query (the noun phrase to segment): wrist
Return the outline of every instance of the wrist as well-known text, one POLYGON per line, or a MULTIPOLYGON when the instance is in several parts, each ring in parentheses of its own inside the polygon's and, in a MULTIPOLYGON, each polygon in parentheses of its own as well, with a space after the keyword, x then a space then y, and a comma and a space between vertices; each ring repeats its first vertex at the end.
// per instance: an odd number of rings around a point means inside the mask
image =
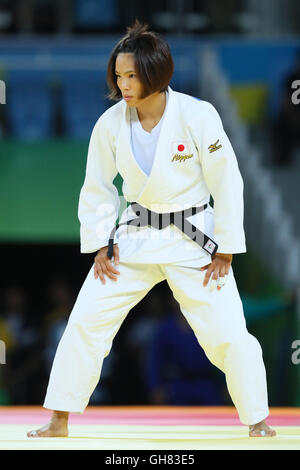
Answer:
POLYGON ((220 253, 218 252, 214 255, 217 256, 223 259, 228 261, 232 261, 233 254, 232 256, 232 254, 224 253, 220 253))

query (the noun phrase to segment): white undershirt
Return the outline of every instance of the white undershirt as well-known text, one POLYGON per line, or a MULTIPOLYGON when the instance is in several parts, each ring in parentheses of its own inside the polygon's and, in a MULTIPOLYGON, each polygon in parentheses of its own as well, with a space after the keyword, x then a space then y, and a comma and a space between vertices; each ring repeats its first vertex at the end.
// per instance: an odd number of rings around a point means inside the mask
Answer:
POLYGON ((139 120, 136 108, 130 108, 131 134, 131 144, 134 157, 139 166, 144 172, 145 174, 149 176, 151 171, 155 154, 158 139, 163 120, 166 110, 168 102, 168 92, 166 92, 166 104, 163 116, 155 127, 149 132, 145 131, 142 126, 139 120))

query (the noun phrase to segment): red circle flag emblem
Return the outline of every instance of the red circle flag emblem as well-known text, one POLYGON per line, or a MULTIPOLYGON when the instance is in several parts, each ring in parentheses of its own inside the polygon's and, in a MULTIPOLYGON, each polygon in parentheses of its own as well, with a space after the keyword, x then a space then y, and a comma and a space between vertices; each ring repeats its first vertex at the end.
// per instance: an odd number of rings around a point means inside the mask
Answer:
POLYGON ((177 148, 178 148, 178 151, 182 152, 184 149, 185 148, 183 144, 179 144, 177 148))

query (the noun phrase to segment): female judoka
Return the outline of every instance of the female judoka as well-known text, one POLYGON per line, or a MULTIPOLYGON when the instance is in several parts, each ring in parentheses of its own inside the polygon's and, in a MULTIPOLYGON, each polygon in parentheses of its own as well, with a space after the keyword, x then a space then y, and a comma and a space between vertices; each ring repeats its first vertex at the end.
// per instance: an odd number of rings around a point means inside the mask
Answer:
POLYGON ((166 280, 181 309, 210 361, 224 372, 229 392, 242 423, 249 426, 249 436, 275 436, 264 420, 269 415, 265 369, 260 344, 247 330, 242 305, 231 266, 233 254, 246 251, 243 223, 243 184, 236 158, 217 111, 210 103, 172 90, 169 85, 173 72, 173 61, 166 41, 136 21, 114 48, 108 63, 107 78, 112 98, 118 101, 100 117, 93 130, 89 146, 85 179, 79 198, 79 212, 82 253, 96 253, 93 265, 81 289, 58 347, 51 371, 44 407, 53 411, 50 423, 40 429, 28 432, 28 437, 68 436, 68 413, 83 413, 99 380, 103 359, 109 354, 113 340, 127 314, 157 283, 166 280), (116 227, 120 206, 120 198, 113 182, 118 172, 123 177, 123 196, 128 204, 116 227), (214 201, 214 207, 209 205, 211 195, 214 201))

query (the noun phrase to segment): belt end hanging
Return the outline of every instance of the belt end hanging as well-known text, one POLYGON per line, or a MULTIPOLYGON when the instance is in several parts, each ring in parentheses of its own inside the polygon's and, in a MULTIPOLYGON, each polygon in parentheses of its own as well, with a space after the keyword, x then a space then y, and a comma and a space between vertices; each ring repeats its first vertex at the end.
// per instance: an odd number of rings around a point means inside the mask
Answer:
POLYGON ((207 252, 212 256, 217 252, 218 246, 214 241, 208 238, 204 245, 203 244, 203 249, 207 252))
POLYGON ((113 249, 114 239, 112 238, 110 239, 109 240, 108 246, 107 257, 110 259, 112 259, 113 253, 113 249))

